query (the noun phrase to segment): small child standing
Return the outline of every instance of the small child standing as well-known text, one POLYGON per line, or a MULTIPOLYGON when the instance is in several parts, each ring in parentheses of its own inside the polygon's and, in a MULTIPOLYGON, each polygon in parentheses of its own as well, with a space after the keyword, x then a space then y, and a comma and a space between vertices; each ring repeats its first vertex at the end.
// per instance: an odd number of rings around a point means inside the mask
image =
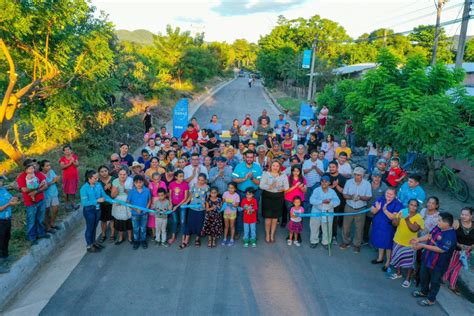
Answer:
POLYGON ((402 169, 399 166, 399 158, 392 158, 390 162, 390 167, 387 178, 386 180, 389 185, 393 187, 398 187, 406 176, 406 172, 402 169))
POLYGON ((42 160, 40 163, 40 170, 46 178, 47 185, 47 189, 44 191, 45 197, 46 210, 45 215, 45 226, 48 233, 53 233, 60 228, 54 223, 57 217, 59 202, 59 192, 56 184, 59 180, 59 175, 58 177, 53 169, 52 170, 51 162, 47 160, 42 160))
POLYGON ((166 237, 167 218, 168 216, 165 212, 171 209, 171 205, 169 201, 166 197, 166 190, 163 188, 158 188, 157 193, 157 197, 153 201, 153 207, 157 212, 155 215, 155 221, 156 233, 155 240, 158 244, 163 246, 168 247, 168 243, 166 237))
MULTIPOLYGON (((148 215, 145 211, 137 209, 131 207, 132 223, 134 244, 132 249, 137 249, 141 245, 145 250, 148 246, 146 240, 146 230, 148 219, 148 215)), ((145 180, 143 176, 139 175, 134 175, 133 182, 134 186, 128 193, 127 199, 127 203, 144 208, 149 208, 151 204, 151 193, 149 189, 144 186, 145 180)))
POLYGON ((298 248, 301 245, 298 239, 299 234, 302 232, 303 228, 302 222, 302 218, 296 215, 299 214, 303 214, 305 209, 301 206, 302 202, 301 198, 297 195, 293 200, 293 206, 290 211, 290 220, 287 225, 289 232, 288 246, 291 246, 293 242, 298 248))
POLYGON ((212 248, 216 247, 216 239, 221 236, 223 232, 222 219, 221 215, 219 212, 222 206, 222 199, 218 195, 219 193, 217 187, 212 187, 210 190, 210 194, 206 201, 206 212, 203 226, 201 234, 203 236, 208 236, 208 247, 212 248))
POLYGON ((235 221, 237 217, 237 208, 240 202, 240 197, 236 191, 237 187, 236 183, 232 182, 228 184, 228 191, 224 192, 223 197, 222 195, 223 200, 227 205, 224 211, 224 238, 221 244, 223 246, 229 246, 229 247, 234 245, 235 225, 235 221), (230 240, 231 241, 227 242, 227 238, 229 234, 230 229, 230 240))
POLYGON ((10 270, 5 264, 9 254, 8 250, 11 233, 11 226, 12 206, 19 204, 19 201, 17 197, 12 196, 4 185, 5 178, 2 176, 0 176, 0 274, 4 273, 8 273, 10 270))
POLYGON ((247 248, 250 242, 252 247, 256 247, 256 230, 257 216, 258 206, 257 201, 254 197, 254 188, 247 188, 245 192, 246 192, 246 197, 242 200, 241 205, 243 211, 243 215, 244 237, 243 235, 244 247, 247 248))
MULTIPOLYGON (((167 188, 165 182, 161 181, 161 177, 160 173, 156 172, 154 172, 151 177, 151 181, 149 182, 148 187, 151 193, 153 203, 158 197, 158 190, 161 188, 165 189, 165 193, 167 188)), ((152 231, 152 236, 159 236, 156 232, 157 226, 156 228, 155 214, 151 213, 149 214, 148 215, 148 219, 147 228, 150 228, 152 231)))

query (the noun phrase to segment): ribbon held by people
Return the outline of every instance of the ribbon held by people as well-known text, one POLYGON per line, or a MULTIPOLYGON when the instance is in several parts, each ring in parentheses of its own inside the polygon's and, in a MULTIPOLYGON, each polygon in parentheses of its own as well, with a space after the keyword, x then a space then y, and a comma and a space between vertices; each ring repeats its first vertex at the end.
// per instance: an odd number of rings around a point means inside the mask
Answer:
MULTIPOLYGON (((220 208, 219 213, 223 212, 227 209, 228 205, 225 201, 222 205, 221 210, 220 208)), ((240 212, 242 211, 242 208, 240 207, 235 207, 231 205, 230 208, 236 210, 240 212)))
POLYGON ((107 196, 105 199, 106 202, 120 204, 128 207, 131 208, 146 212, 147 213, 160 214, 167 215, 173 213, 173 211, 172 210, 166 211, 158 211, 131 204, 124 201, 113 199, 107 196))
POLYGON ((301 214, 299 213, 294 215, 301 217, 318 217, 337 216, 350 216, 363 214, 368 212, 372 209, 369 208, 368 209, 362 210, 358 212, 339 213, 327 212, 318 212, 305 214, 301 214))

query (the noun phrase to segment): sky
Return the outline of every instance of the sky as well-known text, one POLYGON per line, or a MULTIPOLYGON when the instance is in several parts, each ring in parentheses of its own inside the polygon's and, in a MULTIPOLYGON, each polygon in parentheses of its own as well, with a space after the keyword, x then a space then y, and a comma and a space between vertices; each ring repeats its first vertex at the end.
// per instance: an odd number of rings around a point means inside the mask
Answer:
MULTIPOLYGON (((435 0, 328 0, 216 0, 211 1, 195 0, 91 0, 94 6, 108 14, 109 18, 115 25, 117 29, 124 29, 128 30, 145 29, 155 33, 164 32, 167 24, 180 27, 191 32, 205 32, 205 41, 224 41, 231 43, 236 39, 243 38, 256 43, 261 36, 270 33, 271 29, 276 26, 278 16, 283 15, 289 19, 301 17, 308 18, 317 14, 323 18, 327 18, 337 22, 344 27, 349 35, 355 38, 363 34, 382 27, 392 28, 397 32, 407 31, 420 24, 434 24, 436 19, 435 0)), ((444 7, 441 22, 453 20, 462 16, 462 8, 463 0, 450 0, 444 7)), ((448 35, 459 34, 460 23, 444 27, 448 35)), ((474 21, 471 20, 467 35, 474 34, 474 21)))

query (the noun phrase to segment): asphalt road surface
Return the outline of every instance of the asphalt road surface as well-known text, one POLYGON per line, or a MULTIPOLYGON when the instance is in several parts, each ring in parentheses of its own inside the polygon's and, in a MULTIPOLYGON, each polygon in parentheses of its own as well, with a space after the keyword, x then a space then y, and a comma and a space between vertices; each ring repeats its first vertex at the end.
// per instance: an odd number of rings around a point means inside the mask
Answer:
MULTIPOLYGON (((248 315, 264 314, 269 315, 447 315, 439 305, 428 308, 420 307, 411 295, 414 288, 406 289, 401 287, 402 280, 387 280, 379 265, 369 264, 376 251, 364 246, 360 254, 354 254, 351 248, 344 251, 335 248, 331 257, 321 246, 315 249, 309 248, 309 228, 305 226, 301 248, 286 245, 286 229, 279 228, 276 244, 264 244, 264 232, 261 224, 257 227, 259 242, 257 248, 244 249, 240 240, 232 247, 207 248, 205 241, 199 249, 193 246, 179 251, 177 243, 167 249, 150 243, 148 249, 133 250, 131 245, 125 243, 119 246, 108 243, 106 249, 99 254, 86 254, 42 311, 41 315, 248 315)), ((248 111, 255 118, 266 107, 272 119, 276 118, 276 113, 268 104, 259 85, 248 88, 246 79, 238 79, 220 91, 197 111, 196 116, 201 124, 214 113, 218 114, 225 128, 235 116, 241 120, 248 111)))

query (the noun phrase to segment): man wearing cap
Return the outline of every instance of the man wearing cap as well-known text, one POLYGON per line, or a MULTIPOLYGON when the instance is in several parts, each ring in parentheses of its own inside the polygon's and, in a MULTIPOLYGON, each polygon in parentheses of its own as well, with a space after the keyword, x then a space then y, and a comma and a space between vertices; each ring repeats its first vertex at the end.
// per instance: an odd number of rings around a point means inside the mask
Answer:
POLYGON ((383 158, 382 158, 378 160, 376 165, 376 169, 373 170, 378 170, 381 176, 382 181, 388 185, 387 180, 388 173, 387 168, 387 160, 383 158))
POLYGON ((6 178, 0 175, 0 273, 9 273, 9 268, 5 264, 8 258, 9 254, 8 250, 11 233, 11 226, 12 206, 19 204, 17 197, 12 196, 4 185, 6 178))
MULTIPOLYGON (((245 191, 250 187, 255 190, 254 197, 259 201, 261 192, 259 188, 260 182, 262 175, 262 168, 255 161, 255 151, 247 150, 244 155, 244 161, 238 164, 232 174, 233 181, 237 183, 238 193, 242 201, 246 195, 245 191)), ((240 233, 243 229, 242 212, 237 212, 236 231, 240 233)))
MULTIPOLYGON (((310 203, 312 207, 311 213, 327 212, 330 213, 334 213, 334 207, 337 207, 341 203, 335 191, 329 187, 330 181, 329 176, 325 175, 321 177, 321 185, 314 190, 310 198, 310 203)), ((332 234, 333 216, 324 216, 322 217, 311 217, 310 222, 310 240, 311 248, 316 248, 319 243, 319 236, 320 226, 322 229, 322 244, 326 249, 332 238, 332 234)))
POLYGON ((227 159, 224 157, 217 157, 216 160, 217 166, 210 169, 209 176, 209 182, 212 186, 216 186, 221 196, 227 189, 228 184, 232 181, 232 168, 226 165, 227 159))
POLYGON ((408 177, 408 181, 401 186, 397 195, 398 198, 405 208, 408 206, 408 202, 412 199, 416 199, 421 206, 423 204, 426 198, 425 192, 420 185, 421 178, 418 174, 413 174, 408 177))
POLYGON ((278 118, 275 122, 274 127, 274 131, 277 136, 277 139, 279 143, 281 143, 283 139, 281 135, 281 131, 287 122, 288 121, 284 118, 284 114, 282 113, 281 112, 278 116, 278 118))
MULTIPOLYGON (((344 211, 346 213, 358 212, 364 210, 367 206, 367 201, 369 201, 372 196, 371 184, 366 180, 363 177, 365 173, 364 169, 360 167, 356 167, 354 170, 354 178, 347 181, 344 187, 343 195, 346 200, 346 205, 344 211)), ((355 222, 355 230, 353 243, 354 247, 354 253, 360 253, 360 249, 361 245, 366 214, 344 216, 343 223, 343 244, 339 247, 343 250, 347 249, 350 244, 350 234, 352 222, 355 222)))
POLYGON ((45 211, 44 191, 47 189, 47 184, 45 176, 42 173, 35 170, 35 161, 31 159, 26 159, 23 164, 24 168, 24 172, 20 173, 17 179, 18 186, 22 193, 23 201, 26 208, 26 215, 27 237, 33 245, 37 244, 37 238, 51 238, 45 231, 44 221, 45 211))
POLYGON ((199 156, 200 155, 196 153, 192 153, 190 161, 191 163, 188 165, 183 169, 185 182, 186 181, 188 183, 189 187, 191 187, 197 183, 199 174, 203 173, 204 174, 208 177, 208 173, 207 168, 200 164, 199 156))
MULTIPOLYGON (((380 170, 376 169, 372 171, 371 180, 372 197, 367 203, 368 206, 374 205, 375 201, 380 197, 385 196, 385 192, 389 187, 382 180, 380 170)), ((369 233, 374 214, 372 212, 368 212, 366 215, 364 226, 363 240, 363 244, 368 244, 370 240, 369 233)))

